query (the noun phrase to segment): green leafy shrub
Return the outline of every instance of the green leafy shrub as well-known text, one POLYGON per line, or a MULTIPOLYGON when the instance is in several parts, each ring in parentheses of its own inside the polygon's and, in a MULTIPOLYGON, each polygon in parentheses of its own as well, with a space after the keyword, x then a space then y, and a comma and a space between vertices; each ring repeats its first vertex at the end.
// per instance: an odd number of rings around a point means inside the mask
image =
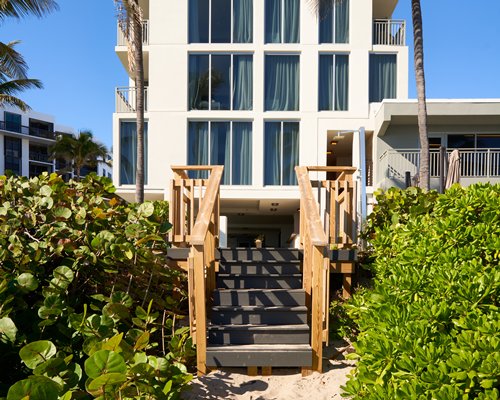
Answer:
POLYGON ((92 175, 81 182, 64 183, 56 174, 45 174, 37 178, 0 177, 0 382, 0 397, 6 395, 8 400, 24 399, 28 394, 31 400, 106 398, 128 399, 135 398, 166 399, 175 398, 190 378, 186 368, 194 354, 188 328, 175 326, 185 306, 184 274, 165 266, 165 258, 168 245, 164 237, 170 228, 167 202, 149 202, 139 205, 126 203, 113 194, 114 188, 109 180, 92 175))
POLYGON ((392 207, 390 199, 384 199, 378 204, 388 204, 389 211, 378 210, 386 216, 372 226, 371 237, 375 260, 372 269, 375 275, 374 288, 356 294, 348 307, 349 313, 356 321, 360 330, 355 347, 359 360, 357 369, 345 387, 346 394, 355 399, 498 399, 500 395, 500 330, 499 307, 500 281, 500 185, 478 184, 465 189, 455 185, 443 195, 420 193, 413 203, 424 206, 409 212, 396 223, 383 223, 393 211, 400 208, 413 193, 390 194, 397 204, 392 207))

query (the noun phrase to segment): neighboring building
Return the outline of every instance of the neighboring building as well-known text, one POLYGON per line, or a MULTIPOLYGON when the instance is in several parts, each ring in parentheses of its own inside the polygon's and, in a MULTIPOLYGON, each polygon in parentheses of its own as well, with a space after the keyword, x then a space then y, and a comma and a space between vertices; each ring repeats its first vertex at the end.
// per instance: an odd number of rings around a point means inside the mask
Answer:
MULTIPOLYGON (((392 151, 410 148, 417 149, 416 106, 408 98, 408 52, 405 21, 390 19, 398 0, 343 0, 319 20, 307 0, 197 0, 181 1, 143 0, 144 30, 144 59, 146 87, 145 117, 146 121, 146 199, 168 199, 167 187, 172 175, 170 165, 223 164, 225 169, 221 191, 221 213, 228 217, 228 241, 231 246, 249 244, 257 234, 266 234, 266 245, 285 246, 292 232, 297 232, 299 197, 294 165, 352 165, 359 168, 360 195, 371 194, 376 186, 400 185, 399 176, 409 170, 414 175, 411 165, 402 165, 402 171, 392 172, 392 151)), ((483 142, 483 136, 500 132, 494 113, 500 102, 481 103, 464 101, 461 108, 447 102, 430 106, 430 133, 441 138, 442 145, 459 144, 457 137, 450 139, 452 133, 475 135, 473 152, 478 152, 478 146, 500 147, 495 141, 483 142), (468 127, 460 126, 464 120, 472 122, 468 127)), ((114 182, 123 198, 133 199, 135 187, 136 134, 135 125, 135 90, 131 76, 128 87, 116 89, 116 111, 113 117, 114 182)), ((127 71, 128 67, 126 42, 118 31, 117 55, 127 71)))
MULTIPOLYGON (((62 160, 50 160, 50 148, 55 142, 58 135, 75 135, 76 131, 72 128, 57 124, 53 116, 32 111, 22 112, 18 109, 5 107, 0 110, 0 174, 4 174, 7 169, 16 174, 31 177, 39 175, 44 172, 56 172, 68 169, 66 163, 62 160)), ((111 154, 106 162, 100 161, 97 167, 92 169, 85 169, 82 174, 83 177, 90 172, 95 172, 101 176, 112 177, 111 154)), ((63 175, 68 179, 73 177, 73 173, 67 173, 63 175)))

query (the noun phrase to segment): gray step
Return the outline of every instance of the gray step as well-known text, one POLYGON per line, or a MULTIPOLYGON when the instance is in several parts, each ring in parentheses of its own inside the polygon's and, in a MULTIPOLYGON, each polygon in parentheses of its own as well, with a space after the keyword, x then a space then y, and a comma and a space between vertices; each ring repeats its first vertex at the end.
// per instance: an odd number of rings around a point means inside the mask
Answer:
POLYGON ((214 305, 253 306, 300 306, 305 305, 305 291, 302 289, 219 289, 214 292, 214 305))
POLYGON ((222 248, 220 251, 220 261, 233 261, 237 260, 242 261, 246 261, 250 260, 257 261, 281 261, 288 262, 294 260, 300 260, 302 257, 301 251, 297 249, 283 248, 259 248, 261 249, 253 248, 222 248))
POLYGON ((302 325, 213 325, 208 327, 208 343, 213 344, 225 344, 223 345, 233 344, 237 345, 242 344, 309 344, 309 326, 304 324, 302 325))
POLYGON ((285 275, 277 274, 255 275, 220 274, 220 272, 217 277, 217 288, 240 289, 264 288, 267 289, 298 289, 302 287, 302 274, 285 275))
POLYGON ((260 275, 269 274, 301 274, 300 260, 295 260, 295 262, 265 261, 225 261, 220 263, 219 270, 220 273, 229 274, 252 275, 256 274, 260 275))
POLYGON ((296 324, 307 324, 307 307, 303 306, 294 307, 276 306, 272 307, 254 306, 214 306, 212 308, 211 319, 212 323, 217 325, 228 324, 262 324, 273 325, 296 324))
POLYGON ((307 344, 302 345, 247 345, 225 346, 207 346, 206 355, 206 362, 208 367, 239 367, 260 366, 283 367, 312 367, 312 348, 307 344))

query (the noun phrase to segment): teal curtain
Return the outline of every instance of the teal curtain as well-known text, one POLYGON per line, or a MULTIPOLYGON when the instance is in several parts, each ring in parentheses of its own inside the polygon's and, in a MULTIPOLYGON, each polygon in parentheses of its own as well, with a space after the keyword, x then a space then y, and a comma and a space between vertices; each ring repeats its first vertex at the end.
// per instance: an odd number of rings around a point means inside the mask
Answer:
POLYGON ((299 122, 284 122, 283 125, 283 168, 283 172, 282 185, 297 185, 297 181, 296 177, 295 168, 299 163, 299 122))
POLYGON ((232 145, 232 185, 252 185, 252 122, 233 122, 232 145))
POLYGON ((230 184, 230 122, 211 122, 210 127, 210 165, 223 165, 224 169, 221 183, 225 185, 230 184))
MULTIPOLYGON (((188 165, 209 165, 208 156, 208 151, 209 147, 208 144, 209 140, 208 127, 208 122, 204 121, 189 121, 188 142, 188 165)), ((189 174, 190 178, 195 179, 201 178, 205 179, 209 176, 207 171, 190 171, 189 174)))
POLYGON ((333 69, 333 57, 330 53, 325 55, 320 55, 320 59, 319 62, 320 66, 319 75, 319 111, 328 110, 333 110, 333 75, 334 77, 333 69))
MULTIPOLYGON (((120 184, 124 185, 131 184, 135 184, 137 157, 137 126, 135 121, 120 121, 120 184)), ((144 128, 144 181, 147 185, 148 175, 148 125, 145 121, 144 128)))
POLYGON ((253 104, 253 59, 252 55, 233 55, 233 110, 252 110, 253 104))
POLYGON ((396 98, 396 84, 397 62, 395 54, 370 54, 370 65, 369 102, 380 102, 384 99, 392 99, 396 98))
POLYGON ((281 39, 282 0, 265 0, 265 43, 281 43, 281 39))
POLYGON ((299 43, 300 37, 300 4, 299 0, 284 0, 284 38, 283 43, 299 43))
POLYGON ((265 63, 265 111, 291 111, 299 109, 299 56, 267 55, 265 63))
POLYGON ((264 185, 281 185, 281 122, 265 122, 265 129, 264 162, 264 185))
POLYGON ((344 111, 348 110, 348 90, 349 74, 348 70, 349 68, 348 59, 348 55, 335 55, 335 110, 340 111, 344 111))
POLYGON ((253 0, 233 0, 233 43, 253 43, 253 0))
POLYGON ((334 8, 335 6, 335 43, 349 43, 349 0, 342 0, 335 3, 334 8))

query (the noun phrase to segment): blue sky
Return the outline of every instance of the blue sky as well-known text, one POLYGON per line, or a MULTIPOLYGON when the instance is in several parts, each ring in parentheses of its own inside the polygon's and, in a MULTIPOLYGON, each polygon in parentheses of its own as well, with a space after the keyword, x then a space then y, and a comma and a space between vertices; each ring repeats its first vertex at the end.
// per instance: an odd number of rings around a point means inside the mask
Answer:
MULTIPOLYGON (((96 137, 110 148, 112 141, 112 114, 114 110, 114 87, 127 84, 126 76, 114 52, 116 37, 116 17, 113 0, 59 0, 60 11, 42 19, 30 18, 17 22, 10 19, 0 27, 1 41, 23 40, 18 49, 25 57, 30 67, 30 77, 41 79, 45 86, 45 90, 31 90, 21 95, 36 111, 55 115, 57 122, 78 129, 91 129, 96 137)), ((422 0, 424 23, 425 66, 428 98, 500 98, 500 26, 498 22, 500 0, 482 0, 474 2, 462 0, 422 0)), ((410 0, 400 0, 393 18, 407 20, 407 42, 410 48, 409 97, 415 98, 413 63, 410 0)), ((164 0, 169 1, 188 1, 184 0, 164 0)))

